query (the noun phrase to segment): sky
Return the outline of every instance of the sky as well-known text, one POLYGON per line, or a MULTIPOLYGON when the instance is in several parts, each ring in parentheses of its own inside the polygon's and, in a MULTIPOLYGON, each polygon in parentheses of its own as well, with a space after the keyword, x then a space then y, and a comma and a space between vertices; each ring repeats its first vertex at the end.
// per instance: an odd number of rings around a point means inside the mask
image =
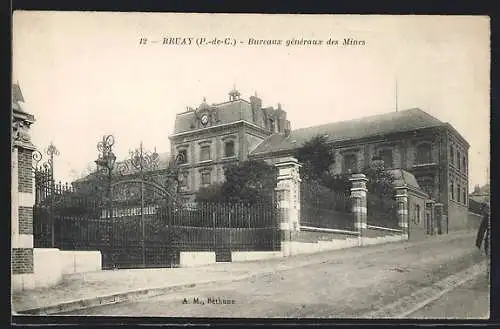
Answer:
POLYGON ((256 93, 262 100, 264 106, 276 106, 279 102, 287 113, 293 129, 396 111, 417 107, 445 122, 451 123, 469 143, 469 188, 487 183, 490 143, 490 33, 488 16, 291 15, 58 12, 16 11, 13 17, 13 81, 19 83, 25 99, 25 109, 34 115, 37 121, 32 126, 32 141, 42 152, 52 141, 59 151, 55 161, 55 179, 71 181, 86 172, 98 155, 96 145, 105 134, 113 134, 115 138, 114 153, 122 160, 142 141, 146 149, 166 152, 170 150, 168 136, 173 133, 175 114, 200 104, 205 96, 208 103, 227 102, 229 92, 235 85, 245 99, 256 93), (190 45, 163 45, 162 38, 193 38, 190 45), (200 38, 236 41, 235 45, 195 44, 200 38), (286 45, 286 40, 324 40, 321 45, 286 45), (283 40, 281 45, 249 45, 249 38, 257 40, 283 40), (365 45, 341 46, 344 38, 363 41, 365 45), (325 44, 328 39, 339 40, 338 46, 325 44), (140 45, 140 38, 148 38, 148 43, 140 45))

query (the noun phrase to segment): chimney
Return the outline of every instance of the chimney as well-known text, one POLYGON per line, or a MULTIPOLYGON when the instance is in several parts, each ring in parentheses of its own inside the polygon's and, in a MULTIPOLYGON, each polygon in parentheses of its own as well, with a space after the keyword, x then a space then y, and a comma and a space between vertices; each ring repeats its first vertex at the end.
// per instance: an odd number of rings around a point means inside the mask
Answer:
POLYGON ((292 131, 288 128, 285 128, 284 133, 285 137, 289 137, 291 132, 292 131))
POLYGON ((262 101, 255 93, 255 96, 250 96, 250 101, 252 110, 252 114, 253 122, 259 126, 264 126, 263 118, 261 108, 262 110, 262 101))

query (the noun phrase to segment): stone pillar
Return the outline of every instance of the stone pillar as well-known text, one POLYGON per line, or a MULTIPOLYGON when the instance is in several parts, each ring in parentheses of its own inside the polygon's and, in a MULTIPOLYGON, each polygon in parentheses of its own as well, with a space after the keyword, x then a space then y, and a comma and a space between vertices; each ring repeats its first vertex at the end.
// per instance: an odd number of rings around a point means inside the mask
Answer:
POLYGON ((434 206, 434 214, 436 219, 437 227, 437 233, 440 234, 444 234, 445 230, 446 232, 445 224, 445 220, 443 214, 443 207, 444 207, 442 203, 435 203, 434 206))
POLYGON ((409 237, 410 232, 409 231, 409 227, 408 194, 408 190, 407 186, 401 186, 395 188, 396 192, 395 196, 398 208, 397 211, 399 222, 399 226, 402 231, 402 239, 406 241, 409 237))
POLYGON ((33 165, 33 159, 32 155, 35 148, 31 141, 29 130, 31 124, 35 121, 33 115, 25 112, 21 107, 21 101, 14 96, 13 101, 11 160, 11 175, 12 179, 11 190, 11 259, 12 289, 15 291, 26 289, 30 289, 35 288, 33 252, 33 208, 35 200, 35 193, 33 165))
POLYGON ((290 157, 277 163, 276 166, 278 170, 276 193, 276 197, 279 214, 281 237, 281 249, 284 256, 289 256, 292 254, 291 243, 294 239, 296 232, 300 231, 300 183, 301 181, 299 173, 300 166, 296 158, 290 157))
POLYGON ((360 246, 363 245, 363 241, 366 236, 367 226, 367 190, 366 183, 368 180, 364 174, 353 174, 349 180, 352 182, 351 192, 352 204, 352 210, 354 217, 354 224, 355 228, 359 233, 358 240, 360 246))
POLYGON ((430 229, 431 235, 433 235, 437 234, 437 228, 435 215, 434 210, 435 201, 431 200, 427 200, 426 203, 426 210, 430 215, 430 223, 431 227, 430 229))

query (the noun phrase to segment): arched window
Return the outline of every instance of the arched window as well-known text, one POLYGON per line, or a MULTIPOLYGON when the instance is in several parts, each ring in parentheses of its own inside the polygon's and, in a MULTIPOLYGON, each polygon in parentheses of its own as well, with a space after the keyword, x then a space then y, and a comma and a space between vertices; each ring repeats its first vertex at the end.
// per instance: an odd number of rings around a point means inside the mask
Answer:
POLYGON ((427 143, 422 144, 418 145, 417 149, 416 160, 417 164, 427 164, 432 163, 431 148, 431 144, 427 143))

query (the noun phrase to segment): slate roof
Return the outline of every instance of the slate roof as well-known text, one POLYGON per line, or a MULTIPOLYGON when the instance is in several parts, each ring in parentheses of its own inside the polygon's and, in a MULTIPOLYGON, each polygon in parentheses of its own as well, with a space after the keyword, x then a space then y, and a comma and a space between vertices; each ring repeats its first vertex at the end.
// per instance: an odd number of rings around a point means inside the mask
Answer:
POLYGON ((13 96, 12 100, 15 102, 25 102, 23 95, 20 88, 19 84, 15 83, 14 83, 12 87, 13 89, 13 96))
POLYGON ((22 107, 20 103, 21 102, 25 102, 24 98, 19 85, 17 83, 13 83, 12 88, 12 106, 13 110, 18 111, 23 111, 22 107))
MULTIPOLYGON (((170 160, 170 153, 166 152, 162 152, 164 153, 158 153, 159 158, 158 163, 156 170, 164 169, 167 168, 170 160)), ((86 176, 75 180, 72 182, 80 182, 89 180, 90 178, 95 176, 96 174, 93 172, 86 176)), ((118 174, 118 167, 125 162, 129 162, 130 160, 128 159, 126 160, 120 161, 115 164, 113 171, 114 174, 118 174)), ((132 169, 125 174, 131 174, 139 172, 139 170, 134 168, 130 166, 128 166, 128 168, 132 169)))
POLYGON ((421 190, 421 189, 414 175, 411 173, 405 170, 401 169, 393 169, 391 170, 387 170, 393 175, 394 179, 393 185, 397 187, 406 185, 411 188, 419 190, 421 190))
MULTIPOLYGON (((230 123, 242 120, 253 122, 252 111, 250 103, 244 100, 240 99, 235 101, 211 105, 210 108, 216 108, 218 121, 211 124, 213 126, 230 123)), ((192 124, 196 125, 196 116, 194 111, 185 112, 177 114, 175 122, 174 132, 175 134, 192 130, 192 124)))
POLYGON ((251 155, 263 154, 291 150, 302 146, 304 143, 318 135, 327 135, 327 142, 332 143, 349 140, 353 140, 368 137, 415 130, 425 128, 440 126, 444 125, 445 123, 425 112, 417 108, 371 116, 345 121, 336 122, 304 128, 293 130, 288 137, 281 134, 273 134, 266 139, 252 151, 251 155))

